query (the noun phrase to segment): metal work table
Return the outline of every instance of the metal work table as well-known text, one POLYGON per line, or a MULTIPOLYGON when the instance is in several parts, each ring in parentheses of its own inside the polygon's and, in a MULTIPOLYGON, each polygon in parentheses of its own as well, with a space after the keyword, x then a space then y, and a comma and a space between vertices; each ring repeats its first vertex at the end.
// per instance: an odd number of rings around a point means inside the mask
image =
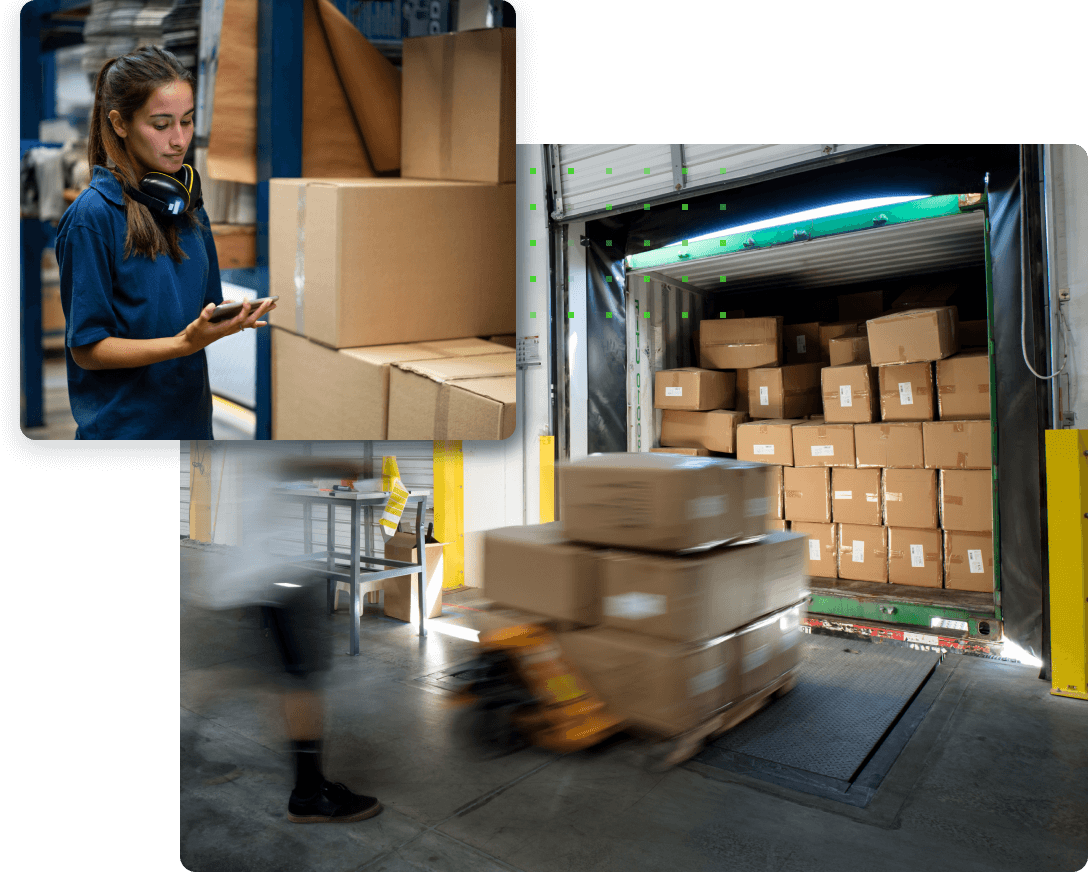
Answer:
POLYGON ((373 556, 373 513, 375 509, 384 510, 390 494, 385 492, 365 493, 348 492, 332 494, 303 489, 284 489, 276 493, 282 500, 303 504, 304 551, 301 556, 291 557, 287 562, 295 569, 324 575, 327 583, 327 605, 329 613, 333 612, 335 582, 350 583, 350 603, 351 620, 350 655, 359 655, 360 584, 392 577, 418 575, 419 595, 419 636, 426 636, 426 604, 424 536, 422 526, 428 493, 414 493, 407 496, 403 518, 411 504, 415 503, 416 550, 417 564, 373 556), (346 553, 335 549, 335 511, 337 507, 349 507, 351 528, 350 551, 346 553), (312 533, 312 513, 314 504, 324 504, 327 510, 326 548, 322 551, 314 551, 312 533), (360 513, 365 526, 364 553, 360 554, 360 513))

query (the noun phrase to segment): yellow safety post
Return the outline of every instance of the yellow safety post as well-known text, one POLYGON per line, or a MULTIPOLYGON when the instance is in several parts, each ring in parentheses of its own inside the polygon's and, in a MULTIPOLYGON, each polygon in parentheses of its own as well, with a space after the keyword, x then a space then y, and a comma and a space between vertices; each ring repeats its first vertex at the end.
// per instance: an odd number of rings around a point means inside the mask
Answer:
POLYGON ((554 522, 555 517, 554 470, 554 436, 540 436, 539 441, 540 503, 540 523, 554 522))
POLYGON ((1088 431, 1072 429, 1046 430, 1046 456, 1050 597, 1051 663, 1052 694, 1088 700, 1088 581, 1086 577, 1086 550, 1088 546, 1088 431))
POLYGON ((211 441, 193 441, 190 445, 190 492, 189 535, 192 539, 210 543, 212 534, 211 461, 211 441))
POLYGON ((456 589, 464 586, 464 519, 463 462, 461 441, 433 441, 434 502, 434 529, 437 540, 447 545, 443 550, 443 589, 456 589))

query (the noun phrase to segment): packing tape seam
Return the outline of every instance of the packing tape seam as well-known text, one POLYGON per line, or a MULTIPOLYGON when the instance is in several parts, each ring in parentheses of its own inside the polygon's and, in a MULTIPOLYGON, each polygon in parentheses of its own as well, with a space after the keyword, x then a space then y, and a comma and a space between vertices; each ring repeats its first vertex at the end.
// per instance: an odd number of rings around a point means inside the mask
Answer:
POLYGON ((452 111, 454 80, 454 41, 451 39, 441 40, 442 72, 439 131, 439 167, 443 178, 450 178, 452 174, 452 111))
POLYGON ((448 428, 450 386, 444 383, 439 386, 436 404, 434 424, 434 439, 443 440, 447 439, 449 427, 448 428))
POLYGON ((295 291, 295 324, 296 332, 300 335, 305 335, 304 314, 305 256, 306 183, 300 183, 298 189, 296 212, 296 244, 294 277, 295 291))

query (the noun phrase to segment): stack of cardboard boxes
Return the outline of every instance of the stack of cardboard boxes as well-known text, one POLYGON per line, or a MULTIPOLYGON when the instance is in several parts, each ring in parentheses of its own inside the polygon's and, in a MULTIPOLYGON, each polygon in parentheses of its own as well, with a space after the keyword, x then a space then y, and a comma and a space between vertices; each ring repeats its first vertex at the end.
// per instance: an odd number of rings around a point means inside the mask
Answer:
POLYGON ((403 59, 401 177, 273 179, 269 185, 269 284, 279 301, 272 314, 273 439, 504 439, 514 429, 516 357, 511 347, 481 338, 511 334, 515 325, 514 30, 490 29, 405 40, 403 59))
POLYGON ((807 597, 803 536, 767 532, 767 514, 775 490, 769 467, 716 458, 623 453, 594 456, 557 467, 563 522, 490 530, 484 537, 484 595, 493 602, 561 624, 556 635, 567 658, 587 679, 613 712, 626 718, 634 726, 665 737, 683 733, 707 718, 776 682, 799 662, 800 614, 807 597))
MULTIPOLYGON (((728 416, 733 436, 726 442, 701 434, 681 435, 663 425, 676 418, 669 410, 663 420, 662 445, 736 452, 737 459, 775 466, 779 495, 772 503, 772 527, 806 534, 809 572, 816 576, 986 592, 993 590, 992 508, 989 364, 986 349, 961 349, 956 308, 898 301, 884 314, 879 291, 840 298, 840 323, 785 325, 782 318, 726 319, 700 322, 700 371, 688 370, 709 386, 717 370, 736 371, 724 384, 749 389, 745 408, 738 399, 728 416)), ((985 341, 984 321, 962 323, 972 342, 985 341)), ((726 421, 720 412, 697 412, 697 418, 726 421)), ((680 371, 663 372, 666 393, 680 371)), ((656 387, 655 406, 661 406, 662 390, 656 387)), ((683 387, 676 399, 689 400, 683 387)))

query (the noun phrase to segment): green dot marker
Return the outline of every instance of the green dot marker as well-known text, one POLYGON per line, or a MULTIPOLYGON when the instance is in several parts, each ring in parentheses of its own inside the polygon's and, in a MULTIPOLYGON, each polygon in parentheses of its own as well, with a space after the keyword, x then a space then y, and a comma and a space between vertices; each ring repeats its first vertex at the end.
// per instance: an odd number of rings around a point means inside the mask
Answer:
POLYGON ((646 275, 645 277, 644 275, 644 282, 649 282, 650 280, 650 276, 646 275))
POLYGON ((610 312, 606 312, 606 318, 612 318, 612 313, 610 312))
POLYGON ((612 210, 612 206, 613 207, 611 204, 607 204, 606 206, 606 210, 612 210))
POLYGON ((644 317, 647 319, 651 318, 650 317, 650 313, 651 312, 648 311, 644 312, 644 317))
POLYGON ((568 174, 572 174, 574 173, 574 169, 569 167, 568 168, 568 174))
POLYGON ((727 169, 723 167, 723 168, 720 169, 720 174, 725 174, 727 169))
POLYGON ((720 210, 724 211, 725 209, 726 211, 726 205, 727 204, 724 203, 720 204, 720 210))
POLYGON ((531 203, 530 205, 530 209, 531 211, 535 211, 536 209, 536 205, 535 203, 531 203))
POLYGON ((568 317, 569 319, 573 319, 574 317, 574 312, 572 311, 568 313, 568 317))
POLYGON ((720 278, 720 282, 724 283, 725 281, 726 283, 726 277, 725 275, 721 275, 720 278))
POLYGON ((535 175, 537 173, 537 169, 535 167, 531 167, 533 168, 530 168, 530 173, 531 175, 535 175))
POLYGON ((531 275, 530 278, 530 282, 534 282, 536 281, 536 277, 535 275, 531 275))
POLYGON ((726 312, 720 312, 720 317, 721 319, 725 319, 726 317, 726 312))
POLYGON ((530 317, 531 319, 535 319, 536 317, 536 312, 534 311, 532 312, 530 312, 530 317))
POLYGON ((644 246, 649 247, 651 243, 651 241, 647 239, 645 240, 644 241, 644 246))
POLYGON ((688 282, 688 276, 682 276, 682 282, 688 282))
POLYGON ((607 275, 605 281, 606 279, 606 282, 610 283, 613 281, 613 277, 611 275, 607 275))
POLYGON ((612 240, 606 240, 606 247, 611 247, 612 245, 612 240))
POLYGON ((726 247, 727 245, 727 240, 723 239, 721 240, 720 241, 720 246, 722 247, 726 247))
POLYGON ((688 240, 683 240, 682 242, 682 246, 687 247, 689 243, 688 240))
POLYGON ((612 168, 606 168, 606 174, 612 174, 612 168))
POLYGON ((683 313, 682 311, 682 317, 683 319, 687 319, 688 317, 688 312, 684 311, 683 313))
POLYGON ((530 245, 531 247, 535 247, 537 243, 536 240, 530 240, 530 245))
POLYGON ((651 169, 649 168, 645 168, 644 170, 644 174, 648 174, 647 175, 651 173, 651 169))
POLYGON ((644 210, 650 210, 650 204, 648 203, 644 203, 644 210))
POLYGON ((682 174, 684 175, 688 174, 688 168, 684 167, 683 169, 682 167, 682 174))

